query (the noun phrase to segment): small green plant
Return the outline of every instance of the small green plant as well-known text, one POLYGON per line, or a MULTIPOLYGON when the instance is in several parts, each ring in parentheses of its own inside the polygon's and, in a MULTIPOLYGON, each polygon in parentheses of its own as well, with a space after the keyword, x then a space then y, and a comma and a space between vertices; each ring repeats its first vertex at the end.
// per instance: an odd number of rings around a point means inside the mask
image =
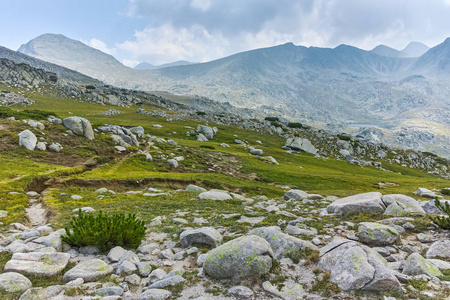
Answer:
POLYGON ((202 145, 199 147, 207 149, 212 149, 213 150, 216 148, 214 146, 210 145, 202 145))
POLYGON ((111 215, 107 215, 101 211, 97 214, 87 213, 79 210, 78 217, 73 217, 66 229, 66 235, 62 237, 63 241, 73 246, 81 247, 90 245, 95 246, 102 251, 107 251, 116 246, 121 246, 125 248, 136 248, 140 245, 141 241, 145 234, 145 227, 144 222, 137 219, 134 214, 126 215, 122 213, 118 213, 111 215))
POLYGON ((443 188, 441 191, 442 194, 445 195, 450 195, 450 187, 446 187, 448 188, 443 188))
POLYGON ((296 123, 292 122, 288 124, 288 127, 293 128, 303 128, 303 124, 299 123, 296 123))
POLYGON ((448 202, 444 202, 444 204, 443 204, 438 200, 436 198, 435 203, 436 207, 440 210, 446 214, 446 216, 430 216, 430 219, 439 226, 444 229, 450 229, 450 206, 448 202))
POLYGON ((267 121, 274 122, 279 122, 279 118, 277 117, 265 117, 266 122, 267 121))

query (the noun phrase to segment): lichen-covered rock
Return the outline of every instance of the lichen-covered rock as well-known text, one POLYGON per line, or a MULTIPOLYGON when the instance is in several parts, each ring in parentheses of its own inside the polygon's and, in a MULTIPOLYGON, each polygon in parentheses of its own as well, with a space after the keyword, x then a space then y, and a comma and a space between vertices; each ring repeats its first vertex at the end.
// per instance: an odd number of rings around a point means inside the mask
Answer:
POLYGON ((13 254, 11 260, 6 263, 4 269, 7 272, 16 272, 24 274, 42 276, 52 276, 57 274, 61 272, 67 265, 70 258, 70 254, 66 253, 52 252, 33 252, 29 253, 17 253, 13 254))
POLYGON ((243 286, 234 286, 228 290, 227 294, 238 299, 240 299, 247 300, 252 299, 254 294, 252 290, 247 287, 243 286))
POLYGON ((297 137, 293 138, 288 138, 285 144, 286 147, 288 147, 293 150, 299 151, 299 150, 307 152, 312 154, 316 154, 318 151, 312 144, 308 139, 297 137))
POLYGON ((139 296, 138 300, 164 300, 169 299, 172 295, 173 294, 169 291, 161 289, 149 289, 145 291, 139 296))
POLYGON ((94 259, 90 260, 81 262, 71 269, 64 274, 63 280, 67 282, 74 280, 78 278, 82 278, 86 282, 90 282, 95 281, 103 277, 112 273, 113 271, 113 267, 98 259, 94 259))
POLYGON ((351 214, 368 213, 377 214, 375 213, 383 214, 386 208, 382 200, 382 194, 378 192, 370 192, 368 193, 359 194, 339 199, 330 204, 327 208, 327 212, 334 214, 338 216, 343 216, 351 214))
POLYGON ((450 240, 441 240, 433 243, 430 247, 426 253, 426 258, 441 258, 450 259, 450 240))
POLYGON ((274 253, 273 257, 278 260, 282 258, 290 258, 296 261, 311 254, 315 251, 318 251, 318 247, 308 241, 305 241, 289 235, 282 232, 280 228, 276 226, 271 227, 262 227, 251 230, 247 235, 255 235, 260 237, 266 240, 270 245, 274 253))
POLYGON ((205 244, 210 246, 215 247, 219 246, 222 242, 222 235, 215 229, 211 227, 204 227, 193 230, 187 230, 182 232, 180 236, 180 243, 185 247, 194 245, 195 244, 205 244))
POLYGON ((269 244, 265 239, 252 235, 250 236, 243 236, 228 242, 210 251, 207 256, 204 266, 205 273, 215 279, 236 279, 257 276, 268 273, 272 266, 272 262, 273 252, 269 244))
POLYGON ((435 198, 436 196, 436 194, 432 191, 428 189, 419 187, 415 193, 417 195, 426 198, 435 198))
POLYGON ((110 261, 115 262, 119 261, 126 253, 127 255, 127 250, 119 246, 116 246, 110 250, 107 256, 110 261))
POLYGON ((389 245, 395 242, 399 237, 399 233, 395 229, 390 226, 373 222, 364 222, 359 224, 358 229, 358 236, 360 241, 369 245, 376 246, 384 246, 389 245))
POLYGON ((214 135, 215 135, 213 128, 206 126, 202 125, 198 125, 196 131, 201 133, 209 140, 213 139, 214 135))
POLYGON ((0 274, 0 292, 5 291, 10 293, 14 293, 23 292, 32 287, 32 284, 30 280, 21 274, 20 273, 12 272, 8 272, 0 274))
POLYGON ((19 133, 19 145, 22 146, 23 146, 29 150, 33 151, 35 148, 37 143, 37 139, 33 132, 32 132, 29 130, 25 130, 19 133))
POLYGON ((202 193, 207 191, 207 190, 203 188, 196 185, 193 185, 191 184, 186 187, 185 191, 190 192, 202 193))
POLYGON ((91 123, 86 119, 79 117, 75 116, 73 117, 69 117, 64 119, 63 122, 64 126, 72 131, 74 134, 79 135, 83 135, 89 139, 89 140, 93 140, 94 138, 94 131, 93 131, 91 123))
POLYGON ((382 200, 384 204, 388 207, 390 206, 388 205, 396 204, 402 208, 402 211, 406 212, 406 214, 425 214, 424 210, 418 201, 411 197, 406 196, 401 194, 390 194, 382 197, 382 200))
POLYGON ((284 200, 302 200, 307 198, 308 196, 309 195, 305 192, 301 190, 296 189, 292 189, 288 191, 287 191, 284 196, 284 200))
POLYGON ((201 193, 200 195, 199 193, 199 199, 204 200, 220 200, 218 201, 229 200, 233 198, 227 193, 223 191, 215 191, 211 190, 211 191, 201 193))
POLYGON ((439 209, 436 205, 436 201, 439 201, 441 205, 445 206, 445 203, 448 203, 450 206, 450 200, 437 200, 433 199, 425 203, 423 206, 424 211, 428 214, 435 214, 444 215, 444 212, 439 209))
POLYGON ((440 271, 435 265, 428 261, 418 253, 413 253, 409 255, 404 264, 403 270, 403 274, 412 276, 417 275, 422 275, 422 274, 430 276, 441 276, 443 275, 440 271))

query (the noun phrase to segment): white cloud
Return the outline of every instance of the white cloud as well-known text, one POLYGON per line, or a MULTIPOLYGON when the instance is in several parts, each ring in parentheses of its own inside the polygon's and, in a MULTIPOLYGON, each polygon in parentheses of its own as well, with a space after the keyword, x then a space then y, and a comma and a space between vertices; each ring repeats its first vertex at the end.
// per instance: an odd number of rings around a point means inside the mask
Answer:
POLYGON ((211 6, 212 5, 211 0, 192 0, 190 4, 191 7, 198 9, 202 11, 207 11, 211 6))
POLYGON ((89 42, 85 41, 82 40, 83 43, 91 47, 99 50, 103 52, 108 54, 113 55, 116 53, 116 49, 114 48, 108 48, 107 44, 104 42, 98 39, 94 38, 92 38, 89 42))

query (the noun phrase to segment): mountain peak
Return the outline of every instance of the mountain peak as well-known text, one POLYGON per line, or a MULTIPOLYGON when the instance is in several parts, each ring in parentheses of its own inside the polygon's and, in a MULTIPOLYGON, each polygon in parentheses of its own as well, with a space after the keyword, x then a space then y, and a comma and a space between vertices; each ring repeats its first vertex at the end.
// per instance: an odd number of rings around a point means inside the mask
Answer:
POLYGON ((429 47, 422 43, 414 41, 411 41, 401 52, 407 57, 419 57, 425 53, 430 49, 429 47))
POLYGON ((371 50, 370 51, 370 52, 383 56, 391 57, 395 57, 399 58, 400 57, 404 57, 404 54, 401 52, 395 49, 385 45, 380 44, 371 50))

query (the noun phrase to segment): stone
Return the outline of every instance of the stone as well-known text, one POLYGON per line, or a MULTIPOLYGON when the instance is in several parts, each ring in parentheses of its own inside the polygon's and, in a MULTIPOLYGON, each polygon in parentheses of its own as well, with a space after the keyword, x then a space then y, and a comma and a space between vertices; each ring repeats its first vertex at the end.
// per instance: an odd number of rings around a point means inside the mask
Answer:
POLYGON ((168 159, 167 161, 173 168, 177 168, 179 165, 177 160, 173 159, 168 159))
POLYGON ((215 134, 213 128, 206 126, 202 125, 198 125, 196 131, 201 133, 209 140, 213 139, 213 138, 215 134))
POLYGON ((113 286, 111 287, 107 287, 96 289, 92 292, 92 294, 103 297, 114 296, 119 296, 123 295, 124 291, 123 288, 122 288, 118 286, 113 286))
POLYGON ((86 119, 79 117, 75 116, 73 117, 69 117, 63 120, 63 124, 67 129, 71 130, 74 134, 79 135, 83 135, 89 139, 89 140, 93 140, 94 138, 94 131, 93 131, 91 123, 86 119))
POLYGON ((399 237, 399 233, 395 229, 390 226, 373 222, 364 222, 359 224, 358 229, 358 237, 360 241, 369 245, 376 246, 384 246, 389 245, 395 242, 399 237))
POLYGON ((202 142, 207 142, 208 140, 208 139, 205 135, 201 134, 199 134, 196 136, 196 140, 202 142))
POLYGON ((94 255, 100 253, 100 251, 97 247, 93 246, 82 246, 84 247, 80 247, 78 251, 79 251, 79 253, 87 255, 94 255))
POLYGON ((440 271, 435 265, 428 261, 418 253, 413 253, 409 255, 404 264, 403 270, 403 274, 412 276, 425 274, 432 277, 436 276, 441 276, 443 275, 440 271))
POLYGON ((160 269, 154 269, 149 276, 149 280, 151 283, 162 280, 167 274, 164 270, 160 269))
POLYGON ((33 132, 32 132, 29 130, 25 130, 19 133, 19 144, 20 146, 24 146, 27 149, 33 151, 35 148, 37 143, 37 139, 33 132))
POLYGON ((351 214, 367 213, 374 214, 383 214, 386 208, 382 200, 382 194, 378 192, 370 192, 368 193, 359 194, 339 199, 330 204, 327 208, 327 212, 331 214, 335 214, 337 216, 343 216, 351 214))
POLYGON ((1 274, 0 275, 0 292, 5 291, 10 293, 14 293, 23 292, 32 287, 32 284, 30 280, 21 274, 20 273, 12 272, 6 272, 1 274))
POLYGON ((272 266, 272 262, 273 252, 268 242, 262 238, 252 235, 250 236, 243 236, 228 242, 210 251, 203 266, 205 273, 215 279, 234 279, 258 276, 268 273, 272 266))
POLYGON ((152 269, 152 267, 146 262, 139 262, 135 264, 138 269, 138 273, 139 271, 140 276, 145 277, 146 277, 151 273, 152 269))
POLYGON ((151 244, 146 244, 142 245, 138 248, 138 252, 139 252, 145 255, 150 254, 154 251, 154 250, 159 249, 159 244, 155 243, 149 243, 151 244))
POLYGON ((221 201, 228 200, 232 199, 232 195, 231 197, 227 192, 221 191, 216 191, 210 190, 212 191, 204 192, 199 194, 199 199, 202 200, 215 200, 221 201))
POLYGON ((139 296, 138 300, 164 300, 169 299, 172 295, 173 294, 169 291, 161 289, 149 289, 145 291, 139 296))
POLYGON ((62 249, 62 242, 61 235, 65 234, 65 229, 64 232, 54 232, 46 236, 42 236, 32 241, 35 243, 40 244, 45 246, 52 247, 57 251, 61 251, 62 249))
POLYGON ((11 260, 6 263, 4 268, 5 272, 16 272, 29 275, 44 276, 53 276, 60 273, 67 265, 70 258, 70 254, 66 253, 62 253, 56 252, 52 253, 44 252, 33 252, 29 253, 17 253, 13 254, 11 260))
POLYGON ((312 242, 302 240, 292 236, 286 234, 282 232, 280 228, 276 226, 270 227, 262 227, 254 229, 248 232, 248 236, 255 235, 262 238, 268 242, 271 247, 273 251, 273 258, 279 260, 283 258, 290 258, 294 261, 298 261, 302 255, 310 254, 314 252, 318 252, 318 247, 311 243, 312 242))
POLYGON ((288 191, 287 191, 284 196, 284 200, 302 200, 308 198, 308 194, 305 192, 301 190, 296 189, 292 189, 288 191))
POLYGON ((145 129, 141 126, 136 126, 138 127, 133 127, 128 129, 130 132, 136 135, 140 138, 143 138, 145 133, 144 130, 145 129))
POLYGON ((149 289, 159 289, 178 284, 182 282, 186 281, 183 277, 179 275, 175 275, 167 278, 165 278, 159 281, 157 281, 153 283, 149 286, 149 289))
POLYGON ((251 148, 250 150, 250 154, 252 154, 258 156, 262 156, 263 154, 263 150, 259 149, 251 148))
POLYGON ((285 231, 288 234, 293 235, 297 235, 314 236, 318 234, 318 232, 316 228, 304 226, 304 228, 300 228, 299 226, 287 225, 285 231))
POLYGON ((62 150, 62 146, 60 144, 56 143, 52 143, 48 148, 48 149, 50 152, 54 152, 56 153, 61 151, 62 150))
POLYGON ((430 243, 434 241, 434 238, 431 236, 424 233, 419 233, 417 236, 418 240, 422 243, 430 243))
POLYGON ((302 151, 313 154, 317 154, 318 151, 312 144, 308 139, 300 138, 301 137, 296 137, 294 138, 288 138, 285 144, 285 146, 290 148, 290 149, 298 151, 302 151))
POLYGON ((382 197, 383 202, 387 207, 392 204, 396 204, 402 208, 402 210, 408 214, 425 214, 424 210, 418 201, 411 197, 406 196, 401 194, 390 194, 382 197))
POLYGON ((137 268, 135 264, 135 263, 132 262, 128 260, 124 260, 120 262, 119 262, 117 266, 116 273, 118 275, 128 275, 133 274, 136 270, 137 272, 137 268))
POLYGON ((436 201, 439 201, 441 205, 445 206, 445 203, 448 203, 450 206, 450 200, 437 200, 433 199, 425 203, 423 206, 424 211, 428 214, 434 214, 445 215, 445 213, 440 210, 436 205, 436 201))
POLYGON ((126 276, 124 279, 124 281, 132 285, 137 286, 140 284, 141 280, 141 278, 136 274, 131 274, 133 275, 126 276))
POLYGON ((98 259, 93 259, 91 260, 83 261, 79 263, 73 268, 66 272, 63 277, 63 280, 67 282, 74 280, 78 278, 82 278, 86 282, 92 282, 112 273, 113 271, 113 267, 107 264, 103 261, 98 259))
POLYGON ((165 259, 172 260, 174 256, 172 249, 166 249, 162 251, 161 251, 158 256, 161 259, 165 259))
POLYGON ((38 150, 42 151, 46 151, 46 144, 43 142, 38 142, 36 147, 37 147, 38 150))
POLYGON ((127 252, 128 251, 118 245, 110 250, 107 256, 110 261, 115 262, 119 261, 127 252))
POLYGON ((428 259, 426 260, 436 266, 439 270, 447 271, 450 270, 450 262, 448 262, 438 259, 428 259))
POLYGON ((230 296, 234 297, 238 299, 247 300, 252 299, 254 294, 252 290, 247 287, 243 286, 234 286, 229 289, 227 293, 230 296))
POLYGON ((261 222, 266 218, 262 216, 260 217, 251 217, 241 216, 241 218, 235 222, 241 223, 245 223, 256 224, 261 222))
POLYGON ((426 198, 436 198, 437 194, 432 191, 428 189, 419 187, 415 193, 417 195, 426 198))
POLYGON ((426 253, 426 258, 439 258, 450 259, 450 240, 441 240, 433 243, 430 247, 426 253))
POLYGON ((194 185, 191 184, 186 187, 185 191, 190 192, 200 193, 207 192, 207 190, 201 187, 194 185))
POLYGON ((219 246, 222 242, 222 235, 215 229, 211 227, 203 227, 193 230, 187 230, 181 233, 180 238, 180 242, 183 246, 187 247, 196 244, 203 244, 215 247, 219 246))

